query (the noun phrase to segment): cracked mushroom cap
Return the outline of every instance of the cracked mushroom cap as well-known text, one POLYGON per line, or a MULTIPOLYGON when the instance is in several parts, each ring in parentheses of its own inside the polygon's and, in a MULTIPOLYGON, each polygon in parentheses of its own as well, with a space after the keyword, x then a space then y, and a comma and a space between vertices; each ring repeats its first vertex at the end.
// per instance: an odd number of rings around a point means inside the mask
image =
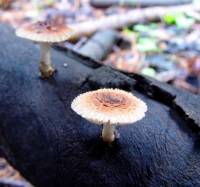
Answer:
POLYGON ((16 31, 16 35, 22 38, 24 38, 37 42, 47 42, 51 43, 56 42, 61 42, 67 40, 73 34, 73 30, 66 26, 66 25, 54 22, 55 21, 37 21, 39 22, 30 23, 26 24, 20 28, 16 31))
POLYGON ((101 89, 94 91, 90 91, 83 94, 81 94, 74 99, 71 105, 71 108, 78 114, 89 121, 90 121, 96 124, 109 124, 118 125, 129 124, 137 121, 142 119, 145 115, 145 113, 147 110, 147 105, 141 100, 130 93, 122 90, 116 89, 101 89))

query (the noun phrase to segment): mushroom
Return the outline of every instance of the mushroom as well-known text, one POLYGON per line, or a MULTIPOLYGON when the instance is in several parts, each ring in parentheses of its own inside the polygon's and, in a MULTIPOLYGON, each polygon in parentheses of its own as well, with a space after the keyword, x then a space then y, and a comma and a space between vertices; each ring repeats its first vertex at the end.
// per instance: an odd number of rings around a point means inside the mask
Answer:
POLYGON ((118 135, 117 136, 116 126, 121 125, 130 124, 142 119, 144 117, 147 110, 147 105, 143 101, 136 97, 131 93, 118 89, 107 89, 103 88, 105 89, 100 89, 95 91, 91 91, 81 94, 75 98, 72 102, 71 107, 76 113, 89 121, 96 124, 103 125, 102 135, 103 141, 108 143, 112 143, 118 135))
POLYGON ((61 42, 66 40, 73 34, 71 29, 65 25, 60 23, 56 23, 55 21, 48 20, 46 21, 41 21, 30 23, 24 25, 16 31, 16 35, 23 38, 31 40, 37 42, 40 46, 41 50, 40 65, 39 69, 40 69, 42 79, 43 78, 48 78, 52 76, 55 71, 54 67, 52 66, 51 59, 51 54, 50 52, 51 44, 55 42, 61 42))

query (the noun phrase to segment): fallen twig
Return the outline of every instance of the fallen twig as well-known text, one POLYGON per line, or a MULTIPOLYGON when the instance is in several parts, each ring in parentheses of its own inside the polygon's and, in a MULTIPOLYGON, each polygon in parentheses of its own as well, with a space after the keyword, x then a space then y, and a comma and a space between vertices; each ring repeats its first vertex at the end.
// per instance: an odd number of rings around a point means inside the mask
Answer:
POLYGON ((196 11, 200 11, 200 6, 190 4, 188 5, 175 6, 163 7, 153 7, 140 9, 136 9, 126 12, 128 13, 122 14, 113 15, 105 17, 104 17, 100 19, 96 19, 89 21, 79 23, 71 24, 70 25, 75 31, 74 35, 71 36, 71 40, 75 40, 81 37, 82 36, 88 36, 99 30, 106 29, 119 29, 129 25, 148 20, 151 21, 161 19, 166 13, 175 12, 179 13, 180 12, 196 11))

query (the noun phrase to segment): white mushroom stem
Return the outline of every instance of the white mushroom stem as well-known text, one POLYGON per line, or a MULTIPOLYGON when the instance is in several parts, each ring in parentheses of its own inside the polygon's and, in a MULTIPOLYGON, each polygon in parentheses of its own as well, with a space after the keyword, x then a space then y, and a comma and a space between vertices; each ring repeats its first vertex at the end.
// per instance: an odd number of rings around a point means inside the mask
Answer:
POLYGON ((111 143, 115 140, 116 136, 115 132, 116 132, 115 126, 110 124, 107 124, 103 125, 102 135, 103 141, 110 143, 111 143))
POLYGON ((40 68, 41 76, 44 78, 48 78, 53 75, 53 74, 55 70, 52 65, 51 60, 51 44, 49 43, 40 43, 41 53, 40 61, 40 65, 39 70, 40 68))

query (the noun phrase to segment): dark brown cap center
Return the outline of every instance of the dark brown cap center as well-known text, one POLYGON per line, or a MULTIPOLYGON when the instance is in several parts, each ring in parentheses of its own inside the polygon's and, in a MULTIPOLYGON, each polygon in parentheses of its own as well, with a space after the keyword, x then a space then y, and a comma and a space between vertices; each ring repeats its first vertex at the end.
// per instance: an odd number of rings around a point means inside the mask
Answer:
POLYGON ((127 106, 128 102, 126 98, 120 94, 109 93, 109 92, 107 93, 96 93, 95 96, 95 101, 94 101, 96 105, 101 105, 105 107, 116 108, 118 107, 123 108, 127 106))
POLYGON ((36 23, 31 26, 30 30, 34 30, 38 33, 46 32, 47 31, 57 31, 61 26, 55 22, 51 21, 40 21, 36 23))

